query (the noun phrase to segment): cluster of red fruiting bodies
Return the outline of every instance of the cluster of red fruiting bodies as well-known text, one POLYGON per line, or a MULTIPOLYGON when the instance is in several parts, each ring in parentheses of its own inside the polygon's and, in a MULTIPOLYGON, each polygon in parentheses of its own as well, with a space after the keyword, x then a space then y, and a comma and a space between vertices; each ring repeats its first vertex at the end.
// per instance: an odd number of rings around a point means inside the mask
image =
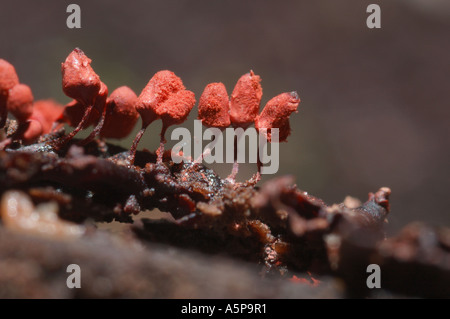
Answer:
MULTIPOLYGON (((158 163, 162 162, 165 139, 164 135, 168 127, 179 124, 185 121, 196 102, 194 93, 185 88, 181 79, 172 72, 167 70, 157 72, 150 80, 139 96, 126 86, 119 87, 108 96, 108 88, 91 67, 91 60, 78 48, 71 52, 62 65, 62 87, 65 94, 74 100, 64 107, 51 100, 33 101, 33 96, 29 86, 20 83, 14 67, 5 60, 0 59, 0 127, 4 127, 8 111, 15 117, 19 125, 17 132, 10 140, 20 140, 25 144, 34 143, 41 135, 48 134, 65 123, 75 128, 72 132, 51 142, 57 150, 73 138, 79 131, 91 125, 95 126, 91 134, 80 143, 85 144, 97 137, 121 139, 129 135, 140 116, 142 120, 142 127, 135 139, 130 151, 129 162, 133 164, 137 146, 147 127, 157 119, 162 119, 161 142, 158 152, 158 163)), ((250 71, 239 79, 230 97, 223 83, 212 83, 207 85, 199 100, 198 117, 205 126, 223 129, 231 125, 245 129, 253 123, 258 131, 271 141, 271 128, 279 128, 279 142, 285 141, 290 133, 289 117, 292 112, 296 112, 300 100, 296 92, 283 93, 271 99, 259 114, 262 89, 259 76, 250 71)), ((2 142, 2 147, 8 145, 2 142)))

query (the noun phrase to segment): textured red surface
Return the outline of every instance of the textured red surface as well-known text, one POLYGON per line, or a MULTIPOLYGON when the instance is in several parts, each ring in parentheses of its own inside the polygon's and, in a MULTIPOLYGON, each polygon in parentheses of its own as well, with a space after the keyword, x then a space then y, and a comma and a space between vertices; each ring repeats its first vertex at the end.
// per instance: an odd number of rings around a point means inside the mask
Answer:
POLYGON ((66 95, 80 102, 86 106, 93 105, 101 88, 101 82, 99 77, 91 67, 91 60, 79 49, 74 49, 66 59, 62 66, 62 73, 63 77, 62 82, 63 90, 66 95))
POLYGON ((225 87, 223 83, 209 83, 205 88, 200 98, 198 108, 198 117, 202 122, 206 126, 210 127, 225 128, 230 125, 230 119, 229 110, 230 110, 228 94, 225 87))
POLYGON ((181 79, 172 72, 167 70, 163 70, 156 73, 150 80, 139 96, 138 101, 136 105, 136 109, 140 114, 145 125, 148 125, 159 117, 157 109, 168 99, 170 95, 185 89, 181 79))
POLYGON ((180 124, 186 120, 190 112, 195 104, 195 96, 193 92, 188 90, 181 90, 169 96, 169 98, 157 108, 157 113, 161 118, 163 122, 164 127, 168 127, 176 124, 180 124))
POLYGON ((232 93, 230 101, 230 117, 233 125, 242 127, 246 127, 252 123, 258 114, 262 95, 262 88, 260 84, 261 78, 250 71, 251 72, 242 76, 238 81, 232 93))

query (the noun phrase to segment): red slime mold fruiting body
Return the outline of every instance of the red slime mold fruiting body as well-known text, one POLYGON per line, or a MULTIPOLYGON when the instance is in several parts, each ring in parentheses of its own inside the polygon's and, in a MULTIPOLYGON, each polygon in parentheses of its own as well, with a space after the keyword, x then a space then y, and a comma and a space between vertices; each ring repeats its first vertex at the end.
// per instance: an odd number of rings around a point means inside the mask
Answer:
POLYGON ((260 84, 261 79, 251 71, 250 72, 242 76, 238 81, 232 93, 230 101, 230 119, 233 126, 245 128, 252 124, 258 114, 262 95, 262 88, 260 84))
POLYGON ((269 142, 272 142, 271 128, 279 128, 279 142, 284 142, 290 134, 290 130, 289 117, 293 112, 297 112, 297 109, 300 102, 300 99, 297 92, 292 92, 288 93, 283 93, 275 97, 268 101, 261 113, 255 120, 255 127, 259 132, 259 133, 264 135, 269 142), (266 129, 268 130, 261 130, 266 129))
POLYGON ((147 127, 158 118, 162 118, 163 122, 163 126, 161 132, 161 142, 158 151, 158 163, 162 162, 162 156, 165 141, 164 134, 168 126, 181 123, 186 119, 195 102, 194 94, 190 91, 186 91, 181 79, 172 72, 167 70, 163 70, 156 73, 150 80, 139 96, 136 105, 136 109, 142 117, 142 127, 136 136, 130 150, 129 163, 133 164, 137 146, 147 127))
POLYGON ((47 134, 51 132, 54 125, 63 114, 64 108, 62 105, 51 99, 44 100, 39 100, 34 103, 33 112, 29 120, 35 120, 39 121, 42 126, 42 134, 47 134))
POLYGON ((228 94, 225 87, 223 83, 209 83, 205 88, 200 98, 198 108, 198 117, 202 122, 202 124, 208 127, 215 127, 220 129, 224 129, 230 125, 230 117, 229 110, 230 112, 229 99, 228 94))
POLYGON ((31 144, 37 141, 41 135, 47 134, 51 132, 54 125, 60 117, 63 111, 62 105, 50 99, 48 100, 40 100, 35 102, 33 106, 33 112, 27 121, 20 123, 17 131, 13 136, 12 140, 20 139, 23 144, 31 144))
POLYGON ((172 72, 167 70, 163 70, 156 73, 150 80, 141 93, 136 104, 136 109, 141 116, 143 124, 145 127, 151 124, 154 120, 158 119, 157 109, 168 99, 170 95, 185 89, 181 79, 172 72))
POLYGON ((87 57, 82 50, 76 48, 71 52, 62 65, 62 78, 63 76, 62 84, 63 90, 66 95, 82 103, 86 107, 93 105, 101 88, 101 82, 99 76, 95 73, 90 64, 93 61, 87 57))
MULTIPOLYGON (((66 123, 72 127, 77 127, 83 117, 85 110, 84 106, 80 102, 73 100, 64 107, 63 115, 61 115, 60 122, 66 123)), ((96 125, 100 119, 100 115, 96 109, 93 109, 89 115, 82 128, 83 129, 87 128, 92 125, 96 125)))

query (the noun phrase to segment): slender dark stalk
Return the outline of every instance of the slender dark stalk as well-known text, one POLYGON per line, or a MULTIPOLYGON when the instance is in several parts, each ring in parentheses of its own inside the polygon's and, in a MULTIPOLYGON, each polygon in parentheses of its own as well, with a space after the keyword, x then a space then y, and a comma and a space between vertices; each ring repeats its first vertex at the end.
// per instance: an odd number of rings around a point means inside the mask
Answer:
POLYGON ((139 143, 145 132, 148 125, 145 125, 143 122, 142 127, 137 134, 130 149, 130 152, 128 158, 128 162, 131 166, 132 165, 134 164, 137 147, 139 143))
POLYGON ((84 126, 90 115, 93 109, 93 105, 87 107, 85 112, 81 120, 78 124, 77 126, 72 132, 65 136, 60 138, 53 142, 53 147, 57 150, 61 148, 62 147, 74 137, 84 126))
POLYGON ((89 136, 79 143, 79 145, 85 145, 92 141, 100 132, 104 124, 107 109, 106 105, 103 109, 101 117, 98 123, 94 129, 89 136))

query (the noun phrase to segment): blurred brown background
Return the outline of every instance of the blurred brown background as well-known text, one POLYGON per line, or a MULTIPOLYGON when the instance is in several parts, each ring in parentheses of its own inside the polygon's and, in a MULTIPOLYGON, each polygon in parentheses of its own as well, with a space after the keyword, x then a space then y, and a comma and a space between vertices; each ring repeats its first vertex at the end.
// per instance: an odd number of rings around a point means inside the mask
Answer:
MULTIPOLYGON (((447 195, 450 190, 450 109, 449 105, 450 43, 450 3, 445 0, 363 1, 341 0, 293 1, 142 1, 55 1, 38 1, 2 0, 0 6, 0 56, 15 65, 21 81, 31 86, 36 99, 54 97, 62 103, 68 102, 61 89, 60 64, 74 47, 80 47, 93 61, 93 67, 112 91, 116 86, 129 85, 138 95, 151 76, 160 69, 170 69, 182 78, 186 86, 199 96, 207 83, 220 81, 226 84, 229 94, 238 78, 251 69, 261 76, 264 93, 262 104, 281 92, 297 90, 302 100, 298 114, 293 115, 291 121, 293 132, 288 143, 282 143, 279 175, 294 174, 300 188, 322 198, 329 203, 342 201, 347 194, 366 200, 368 192, 385 185, 392 188, 392 213, 390 219, 390 231, 395 231, 409 221, 422 220, 435 224, 450 225, 447 195), (382 29, 366 28, 366 8, 371 2, 381 5, 382 29), (67 29, 66 24, 66 8, 72 2, 81 6, 81 29, 67 29)), ((140 146, 153 150, 158 146, 160 123, 151 126, 140 146)), ((243 165, 240 179, 248 177, 256 170, 255 165, 243 165)), ((223 177, 228 175, 231 165, 215 166, 223 177)), ((130 140, 120 142, 128 148, 130 140)))

